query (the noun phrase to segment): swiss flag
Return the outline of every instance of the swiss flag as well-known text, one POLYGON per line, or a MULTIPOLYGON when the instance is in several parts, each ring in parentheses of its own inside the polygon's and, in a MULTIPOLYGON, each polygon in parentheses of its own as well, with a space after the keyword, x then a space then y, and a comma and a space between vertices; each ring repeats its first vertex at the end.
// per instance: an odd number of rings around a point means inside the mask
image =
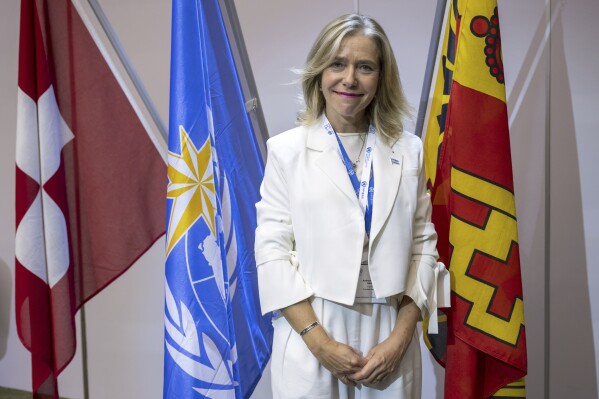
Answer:
POLYGON ((78 308, 126 270, 164 233, 166 165, 153 138, 146 130, 71 0, 22 0, 21 9, 16 167, 16 322, 21 341, 32 354, 32 388, 35 397, 58 397, 56 378, 73 357, 76 349, 74 316, 78 308))

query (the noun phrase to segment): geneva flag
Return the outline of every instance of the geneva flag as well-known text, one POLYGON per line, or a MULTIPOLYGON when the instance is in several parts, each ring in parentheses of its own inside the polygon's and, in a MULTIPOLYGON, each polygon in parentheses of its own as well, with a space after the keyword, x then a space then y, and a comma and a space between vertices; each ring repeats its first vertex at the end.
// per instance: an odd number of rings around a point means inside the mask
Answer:
POLYGON ((21 0, 16 167, 16 232, 15 299, 17 328, 21 341, 32 355, 32 389, 35 397, 58 397, 57 376, 69 363, 76 350, 75 314, 78 308, 126 270, 164 233, 164 181, 165 163, 157 148, 155 139, 149 135, 97 45, 96 38, 87 27, 71 0, 21 0))
POLYGON ((272 333, 270 317, 261 317, 258 299, 256 270, 253 251, 254 233, 256 227, 255 204, 259 199, 259 187, 263 174, 263 163, 245 107, 218 0, 173 0, 173 6, 167 212, 164 398, 249 398, 270 356, 272 333))
POLYGON ((439 235, 438 248, 440 255, 452 274, 452 307, 443 311, 447 314, 446 341, 427 340, 433 354, 446 368, 445 398, 525 397, 524 378, 527 372, 526 341, 517 227, 499 23, 496 0, 452 0, 450 5, 443 47, 426 136, 426 163, 433 204, 433 220, 439 235))

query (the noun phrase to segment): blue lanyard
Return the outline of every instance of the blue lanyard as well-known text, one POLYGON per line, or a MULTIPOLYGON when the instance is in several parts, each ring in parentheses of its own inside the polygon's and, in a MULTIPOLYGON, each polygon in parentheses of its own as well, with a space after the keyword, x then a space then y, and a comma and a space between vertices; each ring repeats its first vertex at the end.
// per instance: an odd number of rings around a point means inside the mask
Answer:
POLYGON ((366 234, 370 237, 370 232, 372 219, 372 215, 374 191, 374 176, 372 164, 373 162, 373 151, 376 140, 376 128, 370 124, 369 131, 361 180, 359 182, 350 160, 337 134, 332 127, 325 115, 324 117, 324 128, 330 136, 335 136, 339 154, 341 160, 345 166, 352 185, 362 208, 364 212, 366 234))
MULTIPOLYGON (((357 197, 360 198, 360 190, 361 184, 366 185, 365 181, 360 183, 353 168, 352 163, 337 134, 335 134, 343 158, 343 162, 345 165, 351 182, 357 197)), ((371 175, 368 183, 367 200, 367 205, 365 211, 365 227, 368 237, 370 237, 370 233, 372 218, 372 214, 374 191, 374 174, 371 165, 371 175)))

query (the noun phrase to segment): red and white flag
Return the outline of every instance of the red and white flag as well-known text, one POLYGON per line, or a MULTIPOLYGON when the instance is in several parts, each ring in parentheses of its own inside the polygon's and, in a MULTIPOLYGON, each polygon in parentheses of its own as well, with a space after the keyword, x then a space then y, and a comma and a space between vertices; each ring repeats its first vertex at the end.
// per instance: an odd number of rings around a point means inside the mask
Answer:
POLYGON ((57 377, 73 357, 76 349, 75 314, 78 308, 125 271, 164 233, 166 166, 156 142, 148 132, 95 42, 71 0, 21 0, 16 167, 16 321, 20 339, 32 356, 32 388, 35 397, 58 397, 57 377))

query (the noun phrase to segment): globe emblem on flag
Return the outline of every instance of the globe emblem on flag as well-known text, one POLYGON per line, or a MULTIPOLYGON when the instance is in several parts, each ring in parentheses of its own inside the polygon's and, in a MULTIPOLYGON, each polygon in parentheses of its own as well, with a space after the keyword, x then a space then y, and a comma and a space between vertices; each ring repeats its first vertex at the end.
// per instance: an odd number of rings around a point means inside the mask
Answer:
POLYGON ((237 262, 237 248, 227 179, 224 173, 220 177, 216 152, 211 143, 211 135, 207 136, 201 148, 197 149, 182 125, 180 131, 181 154, 169 152, 169 183, 166 196, 173 200, 169 219, 167 237, 167 258, 173 257, 172 267, 186 268, 187 282, 178 282, 178 293, 167 280, 165 290, 166 313, 165 322, 165 346, 173 361, 185 374, 194 379, 193 389, 206 397, 217 398, 232 394, 238 384, 234 377, 233 368, 237 360, 236 345, 230 340, 226 322, 223 318, 223 311, 235 291, 235 270, 237 262), (212 298, 219 298, 220 303, 203 303, 207 292, 213 292, 212 298))

